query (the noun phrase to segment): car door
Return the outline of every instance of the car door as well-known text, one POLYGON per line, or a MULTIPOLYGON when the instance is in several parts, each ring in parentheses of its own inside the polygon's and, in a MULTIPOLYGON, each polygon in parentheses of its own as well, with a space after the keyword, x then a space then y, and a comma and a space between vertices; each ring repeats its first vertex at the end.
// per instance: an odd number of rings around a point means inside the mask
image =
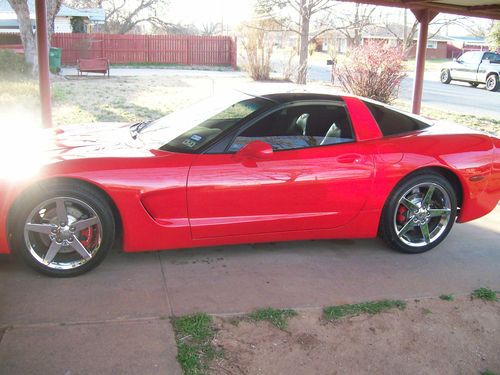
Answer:
POLYGON ((455 79, 469 81, 475 81, 476 77, 477 69, 480 59, 478 61, 478 52, 466 52, 456 60, 457 61, 453 64, 452 73, 452 78, 455 79))
POLYGON ((343 105, 321 103, 295 105, 277 110, 243 129, 229 142, 225 152, 217 154, 206 153, 198 156, 191 166, 188 179, 187 200, 190 223, 193 239, 214 237, 246 235, 251 234, 333 228, 346 224, 360 212, 371 189, 374 172, 374 164, 371 146, 355 141, 351 125, 343 105), (253 146, 267 145, 269 150, 263 158, 245 151, 253 146))

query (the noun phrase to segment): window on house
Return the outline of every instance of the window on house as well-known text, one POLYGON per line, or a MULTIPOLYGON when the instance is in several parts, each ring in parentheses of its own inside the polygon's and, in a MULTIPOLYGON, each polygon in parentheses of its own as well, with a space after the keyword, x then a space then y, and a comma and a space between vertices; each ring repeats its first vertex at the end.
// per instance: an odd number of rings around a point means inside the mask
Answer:
POLYGON ((427 49, 437 49, 437 41, 428 41, 427 44, 427 49))

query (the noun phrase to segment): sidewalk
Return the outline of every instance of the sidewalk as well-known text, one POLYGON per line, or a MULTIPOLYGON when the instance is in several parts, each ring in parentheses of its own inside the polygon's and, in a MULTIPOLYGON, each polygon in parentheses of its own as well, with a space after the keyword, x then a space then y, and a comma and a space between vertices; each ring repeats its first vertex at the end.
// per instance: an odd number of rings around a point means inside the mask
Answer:
POLYGON ((182 374, 177 361, 175 344, 169 317, 200 311, 217 314, 248 312, 258 307, 307 308, 388 298, 407 299, 445 294, 464 295, 483 285, 500 291, 500 251, 500 205, 492 214, 471 223, 456 225, 447 240, 435 250, 419 255, 400 254, 391 250, 379 240, 354 240, 308 241, 204 248, 137 254, 112 254, 94 271, 76 278, 56 279, 45 277, 8 258, 0 259, 0 374, 175 374, 182 374))
MULTIPOLYGON (((175 76, 198 77, 220 77, 222 78, 243 77, 247 76, 246 72, 239 71, 225 70, 220 71, 216 70, 177 69, 165 68, 157 68, 115 67, 111 66, 110 71, 110 76, 156 76, 175 76)), ((76 67, 63 67, 60 73, 63 76, 76 76, 78 73, 76 67)), ((90 73, 89 76, 103 76, 103 74, 94 74, 90 73)), ((87 73, 83 74, 87 76, 87 73)))

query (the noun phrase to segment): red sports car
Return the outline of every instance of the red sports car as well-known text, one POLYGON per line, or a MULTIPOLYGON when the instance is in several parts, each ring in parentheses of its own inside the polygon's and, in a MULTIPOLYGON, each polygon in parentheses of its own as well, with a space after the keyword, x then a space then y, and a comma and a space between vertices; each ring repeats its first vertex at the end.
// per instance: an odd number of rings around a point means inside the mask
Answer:
POLYGON ((436 124, 375 102, 355 97, 305 93, 288 93, 259 96, 237 93, 209 100, 151 122, 128 125, 69 127, 43 133, 46 139, 36 138, 32 146, 3 161, 0 170, 0 253, 19 252, 31 267, 53 276, 73 276, 89 270, 101 262, 114 243, 128 252, 240 243, 328 238, 370 238, 380 235, 395 249, 409 253, 420 253, 435 247, 446 237, 455 221, 466 222, 488 214, 500 199, 500 139, 465 128, 436 124))

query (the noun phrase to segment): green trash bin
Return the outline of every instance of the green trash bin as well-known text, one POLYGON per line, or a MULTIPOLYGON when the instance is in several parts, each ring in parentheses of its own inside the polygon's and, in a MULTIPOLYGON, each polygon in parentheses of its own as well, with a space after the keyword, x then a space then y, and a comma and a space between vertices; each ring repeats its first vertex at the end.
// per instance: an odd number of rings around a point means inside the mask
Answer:
POLYGON ((49 66, 52 73, 59 73, 61 70, 61 53, 62 49, 60 48, 51 47, 49 53, 49 66))

